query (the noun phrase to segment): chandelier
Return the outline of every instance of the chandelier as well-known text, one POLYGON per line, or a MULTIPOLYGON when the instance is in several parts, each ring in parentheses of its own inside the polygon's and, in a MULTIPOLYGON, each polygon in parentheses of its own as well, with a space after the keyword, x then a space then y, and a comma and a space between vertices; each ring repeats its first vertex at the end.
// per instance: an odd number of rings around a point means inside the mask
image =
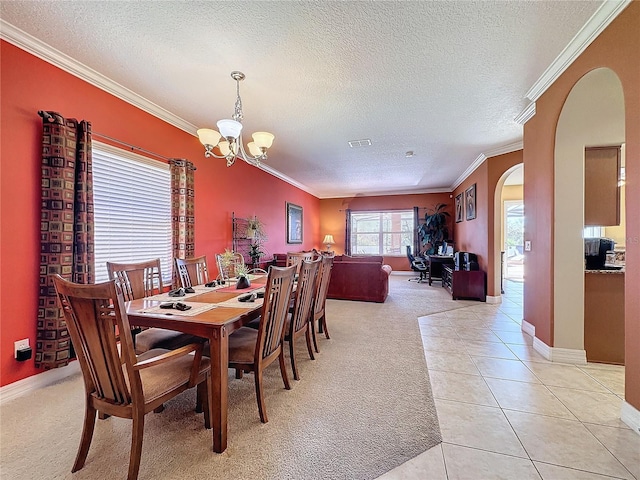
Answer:
POLYGON ((222 119, 217 122, 218 131, 206 128, 198 129, 197 134, 200 141, 205 147, 205 157, 212 157, 226 159, 227 168, 233 165, 237 157, 252 165, 259 166, 260 162, 267 160, 267 149, 271 147, 275 136, 267 132, 257 132, 252 135, 253 141, 248 143, 247 147, 250 153, 248 155, 244 148, 242 138, 242 123, 243 116, 241 99, 239 89, 240 81, 244 80, 245 76, 242 72, 234 71, 230 75, 237 83, 237 96, 234 112, 231 119, 222 119), (221 155, 218 155, 213 149, 217 147, 221 155))

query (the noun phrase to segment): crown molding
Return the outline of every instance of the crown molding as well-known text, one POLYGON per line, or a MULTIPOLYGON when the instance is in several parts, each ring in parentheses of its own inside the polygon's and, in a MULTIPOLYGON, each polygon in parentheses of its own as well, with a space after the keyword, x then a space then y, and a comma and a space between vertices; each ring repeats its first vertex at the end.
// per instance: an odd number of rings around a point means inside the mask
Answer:
MULTIPOLYGON (((33 55, 81 79, 150 114, 171 125, 197 137, 196 131, 198 127, 179 117, 94 70, 7 22, 0 18, 0 38, 33 55)), ((312 195, 317 196, 307 187, 272 168, 265 165, 260 165, 260 169, 312 195)))
POLYGON ((319 199, 349 198, 361 197, 382 196, 407 195, 420 194, 443 193, 449 193, 453 192, 450 188, 444 187, 443 188, 421 189, 413 189, 415 190, 408 189, 389 191, 385 191, 375 192, 377 191, 335 195, 330 194, 316 195, 319 199))
POLYGON ((534 102, 537 100, 594 40, 626 7, 630 4, 632 0, 605 0, 602 4, 545 71, 527 93, 525 97, 534 102))
POLYGON ((451 186, 449 190, 453 191, 482 164, 487 158, 484 153, 481 153, 458 178, 451 186))
POLYGON ((269 174, 285 182, 318 198, 323 198, 320 197, 313 191, 307 186, 303 184, 298 182, 290 177, 267 165, 261 163, 257 168, 264 171, 269 174))
POLYGON ((504 154, 509 153, 523 149, 523 142, 524 141, 520 140, 515 142, 497 147, 490 150, 484 152, 485 157, 488 158, 504 154))
POLYGON ((194 135, 198 127, 179 117, 85 65, 3 20, 0 20, 0 38, 69 73, 123 100, 188 133, 194 135))
POLYGON ((514 121, 519 124, 523 125, 535 115, 536 111, 536 102, 531 102, 519 115, 514 118, 514 121))
POLYGON ((450 191, 452 192, 460 185, 486 160, 491 157, 508 153, 523 149, 523 141, 519 139, 519 141, 496 147, 478 155, 474 161, 458 178, 450 187, 450 191))

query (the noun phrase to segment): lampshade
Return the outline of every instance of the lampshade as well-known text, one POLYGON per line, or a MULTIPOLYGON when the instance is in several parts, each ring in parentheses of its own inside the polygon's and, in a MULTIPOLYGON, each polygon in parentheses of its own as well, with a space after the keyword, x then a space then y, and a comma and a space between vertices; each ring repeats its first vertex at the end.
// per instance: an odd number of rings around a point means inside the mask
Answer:
POLYGON ((231 151, 233 148, 233 153, 237 155, 237 143, 235 142, 231 145, 231 149, 229 143, 229 142, 225 140, 219 143, 218 146, 223 156, 228 156, 231 151))
POLYGON ((322 243, 325 244, 329 245, 330 244, 335 244, 335 242, 333 237, 331 234, 326 234, 322 243))
POLYGON ((222 119, 217 122, 218 129, 223 138, 230 138, 237 139, 239 138, 242 128, 242 124, 236 120, 226 119, 222 119))
POLYGON ((247 145, 248 148, 252 156, 260 156, 262 153, 260 149, 256 144, 255 142, 249 142, 247 145))
POLYGON ((220 140, 221 136, 218 132, 212 129, 203 128, 197 130, 197 134, 201 143, 204 145, 216 146, 220 140))
POLYGON ((273 142, 274 138, 275 138, 273 134, 266 132, 256 132, 251 135, 257 147, 262 148, 270 148, 273 142))

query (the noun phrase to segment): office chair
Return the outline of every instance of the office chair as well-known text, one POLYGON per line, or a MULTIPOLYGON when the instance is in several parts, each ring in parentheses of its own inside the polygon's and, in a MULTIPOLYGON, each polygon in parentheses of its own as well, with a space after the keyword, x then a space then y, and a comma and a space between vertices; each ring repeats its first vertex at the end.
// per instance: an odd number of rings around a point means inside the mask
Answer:
POLYGON ((419 277, 411 278, 410 277, 409 281, 415 281, 419 283, 422 283, 427 280, 428 266, 422 258, 416 258, 411 252, 411 248, 408 244, 406 247, 407 253, 407 257, 411 266, 412 270, 419 273, 419 277))

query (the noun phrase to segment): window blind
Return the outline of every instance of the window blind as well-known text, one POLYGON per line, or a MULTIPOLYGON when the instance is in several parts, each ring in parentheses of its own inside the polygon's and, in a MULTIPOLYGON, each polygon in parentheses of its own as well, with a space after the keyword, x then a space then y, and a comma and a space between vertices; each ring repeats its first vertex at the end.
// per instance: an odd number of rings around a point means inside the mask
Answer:
POLYGON ((163 279, 163 283, 170 283, 172 275, 172 248, 171 183, 169 165, 146 157, 94 141, 93 146, 94 215, 95 229, 95 283, 109 280, 105 262, 132 263, 160 258, 163 279))

